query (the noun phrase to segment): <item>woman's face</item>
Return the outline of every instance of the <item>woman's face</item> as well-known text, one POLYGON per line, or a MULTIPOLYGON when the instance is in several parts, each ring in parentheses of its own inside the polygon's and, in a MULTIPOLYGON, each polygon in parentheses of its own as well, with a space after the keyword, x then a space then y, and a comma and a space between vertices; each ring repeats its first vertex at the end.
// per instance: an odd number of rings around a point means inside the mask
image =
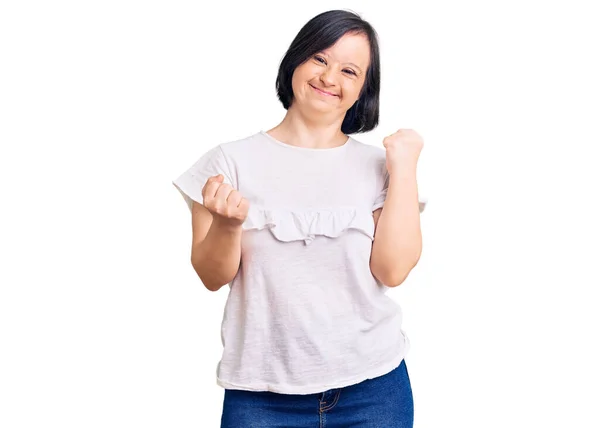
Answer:
POLYGON ((292 77, 292 87, 294 94, 294 103, 298 102, 304 108, 316 109, 325 113, 337 111, 341 114, 345 114, 358 99, 365 80, 366 74, 370 59, 370 48, 367 36, 346 34, 336 42, 336 44, 314 55, 296 68, 292 77))

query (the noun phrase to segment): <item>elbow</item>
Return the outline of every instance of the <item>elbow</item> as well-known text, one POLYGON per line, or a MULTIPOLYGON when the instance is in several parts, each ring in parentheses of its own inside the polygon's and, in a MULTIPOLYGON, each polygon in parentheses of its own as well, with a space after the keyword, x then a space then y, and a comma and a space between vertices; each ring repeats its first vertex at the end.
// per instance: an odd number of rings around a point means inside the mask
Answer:
POLYGON ((395 287, 399 286, 403 282, 407 275, 402 273, 400 269, 393 270, 379 267, 375 263, 371 263, 371 271, 373 275, 379 282, 388 287, 395 287))
POLYGON ((192 263, 192 266, 199 279, 206 289, 210 291, 215 292, 231 282, 234 278, 221 278, 215 277, 214 272, 206 272, 200 269, 199 265, 196 263, 192 263))
POLYGON ((199 275, 200 280, 205 287, 207 289, 210 291, 215 292, 219 290, 224 286, 230 283, 232 281, 224 281, 212 280, 208 278, 203 277, 199 275))
POLYGON ((211 280, 198 274, 199 279, 206 289, 212 292, 215 292, 219 290, 223 285, 224 284, 220 284, 217 282, 211 281, 211 280))
POLYGON ((390 273, 392 274, 387 274, 376 276, 379 281, 384 285, 391 288, 397 287, 403 283, 407 277, 409 273, 390 273))
POLYGON ((206 289, 212 292, 216 292, 217 291, 226 284, 218 285, 212 285, 209 283, 205 281, 202 281, 202 278, 201 280, 204 285, 206 289))
POLYGON ((398 286, 402 284, 406 279, 411 271, 418 262, 418 258, 414 263, 405 264, 396 264, 394 268, 378 268, 375 264, 371 263, 371 270, 373 274, 380 282, 388 287, 393 288, 398 286))

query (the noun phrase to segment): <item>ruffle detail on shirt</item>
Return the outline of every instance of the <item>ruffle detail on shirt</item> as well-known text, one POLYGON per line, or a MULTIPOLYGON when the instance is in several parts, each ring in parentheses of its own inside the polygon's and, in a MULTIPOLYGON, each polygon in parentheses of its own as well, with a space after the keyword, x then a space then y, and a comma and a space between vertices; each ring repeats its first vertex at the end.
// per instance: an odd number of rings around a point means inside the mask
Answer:
POLYGON ((350 229, 359 231, 373 240, 374 236, 374 220, 370 209, 343 208, 328 210, 309 210, 295 211, 279 209, 267 209, 251 205, 246 219, 242 226, 243 230, 260 230, 268 228, 274 237, 280 241, 287 242, 302 240, 308 245, 319 235, 331 238, 337 238, 350 229))

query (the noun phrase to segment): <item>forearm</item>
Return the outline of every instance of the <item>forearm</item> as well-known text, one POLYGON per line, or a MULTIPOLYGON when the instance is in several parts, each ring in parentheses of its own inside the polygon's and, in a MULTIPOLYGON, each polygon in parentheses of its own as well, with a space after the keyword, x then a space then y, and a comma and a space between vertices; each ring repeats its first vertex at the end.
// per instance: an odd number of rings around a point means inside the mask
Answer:
POLYGON ((192 252, 192 264, 196 272, 205 286, 212 291, 216 291, 233 280, 240 266, 241 254, 241 243, 242 229, 241 225, 236 227, 226 226, 218 223, 214 219, 205 238, 192 252))
POLYGON ((420 257, 422 248, 422 240, 420 224, 420 216, 416 175, 416 164, 408 163, 390 175, 387 196, 377 224, 376 232, 372 250, 371 263, 373 274, 385 284, 391 286, 396 286, 401 284, 418 261, 420 257))

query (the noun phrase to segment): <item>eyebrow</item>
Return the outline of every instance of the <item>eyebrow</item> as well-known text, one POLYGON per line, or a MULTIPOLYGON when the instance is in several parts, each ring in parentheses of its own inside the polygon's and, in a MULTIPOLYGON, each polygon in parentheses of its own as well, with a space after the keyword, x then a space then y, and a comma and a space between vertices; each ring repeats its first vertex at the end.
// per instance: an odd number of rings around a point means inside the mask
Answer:
MULTIPOLYGON (((362 73, 362 69, 355 64, 350 62, 346 63, 345 64, 351 65, 358 69, 360 73, 362 73)), ((324 51, 320 52, 329 57, 331 56, 329 55, 324 51)))

